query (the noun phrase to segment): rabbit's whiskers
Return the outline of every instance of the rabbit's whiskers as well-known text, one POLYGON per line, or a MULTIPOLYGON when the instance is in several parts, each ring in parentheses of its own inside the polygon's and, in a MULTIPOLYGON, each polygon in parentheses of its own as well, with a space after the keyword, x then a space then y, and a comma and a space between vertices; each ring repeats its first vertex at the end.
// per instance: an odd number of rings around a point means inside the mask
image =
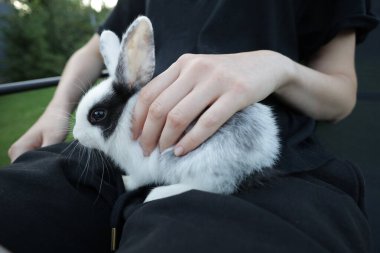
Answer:
POLYGON ((75 86, 81 91, 82 95, 85 95, 88 89, 92 86, 92 82, 89 80, 84 80, 77 78, 73 84, 75 86))

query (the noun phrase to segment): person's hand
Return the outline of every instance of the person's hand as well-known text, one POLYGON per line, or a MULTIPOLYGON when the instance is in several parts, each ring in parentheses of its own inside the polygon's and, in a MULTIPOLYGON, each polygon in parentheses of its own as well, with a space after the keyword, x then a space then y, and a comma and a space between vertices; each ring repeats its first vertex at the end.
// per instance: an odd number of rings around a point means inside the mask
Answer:
POLYGON ((183 155, 194 149, 207 139, 235 113, 249 105, 262 100, 290 80, 292 63, 290 59, 280 54, 270 51, 256 51, 247 53, 216 55, 195 55, 187 54, 182 56, 165 71, 150 82, 141 90, 134 111, 132 128, 133 138, 138 139, 144 151, 144 155, 149 155, 158 144, 161 151, 176 144, 174 151, 177 156, 183 155), (184 134, 185 129, 197 118, 195 124, 190 131, 184 134))
POLYGON ((30 129, 23 135, 10 147, 8 151, 8 155, 12 162, 21 155, 26 152, 32 150, 61 142, 66 138, 68 132, 69 122, 69 115, 64 113, 58 109, 54 109, 48 108, 30 129))

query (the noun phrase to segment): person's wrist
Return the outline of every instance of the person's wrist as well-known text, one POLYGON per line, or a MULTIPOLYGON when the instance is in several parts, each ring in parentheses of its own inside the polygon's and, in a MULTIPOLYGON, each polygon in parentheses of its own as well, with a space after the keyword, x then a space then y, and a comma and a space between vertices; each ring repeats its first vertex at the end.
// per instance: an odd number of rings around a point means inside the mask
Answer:
POLYGON ((282 70, 282 75, 281 80, 276 87, 274 92, 279 95, 281 96, 281 94, 287 90, 287 87, 295 83, 297 78, 297 74, 298 70, 297 63, 291 59, 283 55, 279 54, 280 59, 281 57, 280 63, 282 70))

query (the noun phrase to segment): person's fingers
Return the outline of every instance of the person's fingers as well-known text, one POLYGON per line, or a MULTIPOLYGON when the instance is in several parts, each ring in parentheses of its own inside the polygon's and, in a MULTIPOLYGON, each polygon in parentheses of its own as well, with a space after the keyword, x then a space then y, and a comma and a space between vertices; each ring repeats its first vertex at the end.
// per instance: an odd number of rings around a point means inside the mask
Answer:
POLYGON ((161 151, 166 149, 175 144, 175 143, 180 137, 184 132, 189 125, 211 104, 217 99, 220 95, 218 91, 214 89, 207 89, 207 85, 200 85, 195 88, 185 97, 168 113, 165 125, 164 125, 159 142, 159 146, 161 151))
POLYGON ((69 126, 69 118, 65 116, 65 117, 58 116, 54 114, 45 113, 32 127, 11 146, 8 151, 8 155, 12 162, 18 157, 24 153, 28 151, 34 150, 43 147, 61 142, 66 138, 68 132, 69 126))
POLYGON ((151 151, 155 148, 159 139, 161 135, 162 130, 166 122, 168 113, 191 91, 193 85, 192 85, 191 81, 184 78, 179 77, 154 100, 149 108, 145 121, 142 132, 139 139, 140 145, 142 146, 145 155, 149 155, 151 151))
POLYGON ((177 66, 174 64, 168 68, 168 69, 158 76, 152 80, 144 87, 142 89, 138 96, 134 110, 132 118, 132 128, 131 128, 133 139, 137 139, 140 135, 143 129, 145 121, 147 117, 149 109, 154 100, 160 95, 162 91, 172 84, 178 77, 180 72, 177 66))
POLYGON ((12 164, 20 155, 21 155, 26 152, 33 149, 32 147, 23 146, 13 145, 9 148, 8 152, 8 156, 10 159, 12 164))
POLYGON ((41 147, 42 141, 42 137, 35 134, 28 134, 23 136, 18 140, 10 147, 8 151, 8 155, 12 163, 13 162, 19 157, 19 156, 28 151, 30 151, 35 149, 41 147))
POLYGON ((176 145, 174 151, 176 156, 182 156, 195 149, 212 135, 236 112, 241 109, 239 104, 231 93, 227 93, 214 102, 201 116, 194 126, 176 145))

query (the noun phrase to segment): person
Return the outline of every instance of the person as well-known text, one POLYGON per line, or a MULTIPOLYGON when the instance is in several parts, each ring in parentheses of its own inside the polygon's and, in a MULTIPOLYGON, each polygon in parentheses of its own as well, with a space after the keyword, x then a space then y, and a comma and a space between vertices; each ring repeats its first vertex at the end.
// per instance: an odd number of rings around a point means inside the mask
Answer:
POLYGON ((357 86, 354 62, 355 45, 363 41, 368 33, 377 26, 377 20, 371 12, 369 0, 275 1, 207 1, 203 0, 185 1, 162 0, 158 1, 120 0, 113 12, 86 45, 77 51, 68 61, 53 99, 41 117, 9 150, 12 165, 0 171, 0 190, 6 209, 0 217, 0 242, 15 252, 33 251, 46 252, 107 252, 108 241, 117 238, 118 252, 208 252, 212 251, 225 252, 369 252, 371 247, 369 227, 365 216, 363 197, 363 181, 360 170, 347 161, 340 160, 321 146, 314 135, 316 120, 336 122, 348 116, 355 106, 357 86), (109 173, 107 180, 103 175, 104 169, 98 159, 89 166, 83 161, 81 152, 72 152, 65 156, 59 155, 68 145, 58 144, 65 139, 69 122, 67 118, 57 116, 57 110, 71 113, 84 91, 95 81, 104 65, 99 50, 99 33, 106 29, 112 30, 120 37, 130 23, 140 14, 148 16, 152 21, 155 33, 156 53, 155 78, 142 89, 135 106, 132 130, 134 138, 139 141, 147 156, 157 145, 161 150, 173 145, 177 156, 186 155, 202 143, 236 112, 249 105, 260 101, 271 106, 275 112, 280 129, 282 147, 280 160, 275 167, 282 174, 257 188, 247 188, 231 196, 220 196, 204 192, 192 191, 146 204, 142 204, 147 188, 124 194, 117 173, 109 173), (117 237, 109 238, 108 218, 117 223, 117 237), (92 177, 82 179, 83 173, 74 167, 91 168, 92 177), (183 136, 184 129, 195 120, 195 126, 183 136), (29 211, 20 218, 21 206, 29 211))

